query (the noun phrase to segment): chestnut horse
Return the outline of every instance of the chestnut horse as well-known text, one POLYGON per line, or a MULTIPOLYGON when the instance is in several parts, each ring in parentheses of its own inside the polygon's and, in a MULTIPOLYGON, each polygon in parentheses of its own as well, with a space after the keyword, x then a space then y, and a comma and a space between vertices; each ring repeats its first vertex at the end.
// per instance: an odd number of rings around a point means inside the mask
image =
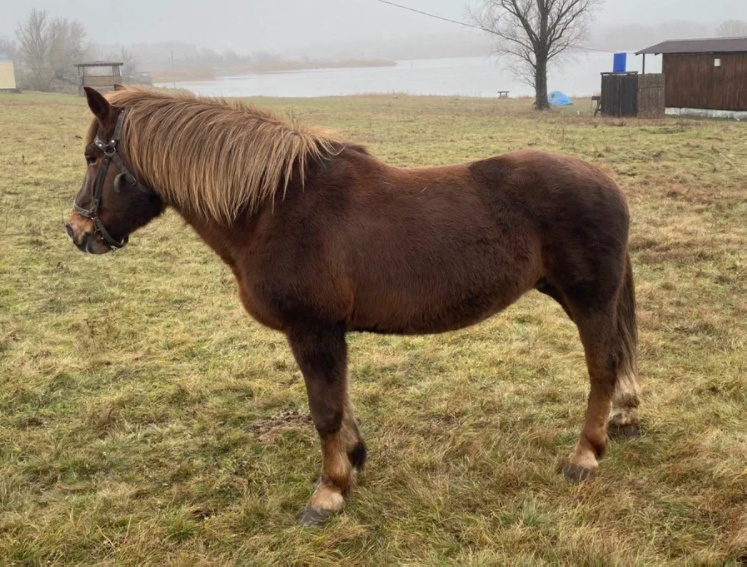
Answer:
POLYGON ((88 253, 104 253, 124 245, 129 235, 172 206, 234 271, 242 304, 259 323, 284 333, 305 380, 311 415, 322 444, 322 475, 299 521, 316 525, 342 509, 356 471, 365 464, 366 450, 348 397, 346 332, 357 331, 397 334, 441 333, 476 324, 510 305, 533 288, 555 299, 577 326, 586 357, 591 387, 585 419, 579 440, 562 469, 567 478, 581 480, 595 471, 607 444, 607 432, 631 436, 638 432, 638 389, 635 366, 636 336, 634 286, 628 250, 629 214, 625 199, 614 181, 594 167, 577 159, 535 151, 520 151, 470 163, 433 168, 401 169, 386 165, 360 147, 344 143, 243 104, 120 87, 106 98, 86 87, 87 102, 94 117, 85 139, 87 171, 66 230, 77 246, 88 253))

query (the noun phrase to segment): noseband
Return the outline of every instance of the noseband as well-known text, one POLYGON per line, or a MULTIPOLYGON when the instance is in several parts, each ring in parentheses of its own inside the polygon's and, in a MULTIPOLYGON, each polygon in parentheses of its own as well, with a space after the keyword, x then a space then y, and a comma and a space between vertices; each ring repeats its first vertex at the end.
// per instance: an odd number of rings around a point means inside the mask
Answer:
POLYGON ((114 239, 106 229, 98 215, 101 199, 109 165, 113 161, 120 171, 120 175, 124 177, 130 185, 135 186, 143 190, 146 190, 126 166, 117 151, 119 141, 126 111, 122 110, 118 117, 113 135, 108 144, 104 142, 97 136, 94 141, 95 146, 102 152, 104 157, 95 182, 92 205, 90 209, 84 209, 75 200, 74 207, 76 212, 92 221, 96 230, 112 250, 120 249, 126 245, 128 241, 127 235, 120 241, 114 239))

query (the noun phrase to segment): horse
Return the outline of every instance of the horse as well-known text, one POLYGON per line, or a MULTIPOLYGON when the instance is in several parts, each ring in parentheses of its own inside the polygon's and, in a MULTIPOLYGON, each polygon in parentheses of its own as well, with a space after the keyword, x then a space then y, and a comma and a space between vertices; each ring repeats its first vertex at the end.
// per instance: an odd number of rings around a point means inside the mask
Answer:
POLYGON ((86 172, 65 231, 84 253, 103 254, 125 246, 130 234, 173 207, 228 266, 236 278, 239 298, 248 313, 261 324, 284 334, 305 381, 311 417, 321 442, 322 470, 309 501, 297 517, 301 524, 320 525, 343 508, 357 472, 365 465, 367 451, 348 396, 346 334, 352 331, 404 335, 442 333, 474 325, 504 309, 532 289, 554 298, 577 327, 589 372, 590 392, 580 437, 560 470, 569 480, 582 480, 594 473, 612 435, 631 436, 639 433, 634 280, 628 248, 629 212, 623 193, 609 176, 582 160, 544 152, 524 150, 462 164, 424 168, 397 168, 383 163, 363 148, 243 103, 119 86, 105 97, 87 86, 84 91, 93 117, 85 137, 86 172))

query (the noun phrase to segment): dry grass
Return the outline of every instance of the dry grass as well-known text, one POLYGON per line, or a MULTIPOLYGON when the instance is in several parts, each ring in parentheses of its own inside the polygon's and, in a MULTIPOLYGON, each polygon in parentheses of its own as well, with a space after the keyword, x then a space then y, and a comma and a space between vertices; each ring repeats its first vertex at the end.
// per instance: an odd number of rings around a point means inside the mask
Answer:
POLYGON ((629 196, 633 214, 632 250, 639 295, 644 433, 638 440, 613 442, 597 477, 579 486, 566 483, 554 470, 578 436, 587 388, 582 353, 574 328, 552 301, 532 293, 502 315, 474 328, 440 336, 407 338, 351 335, 352 392, 372 457, 346 512, 322 531, 297 527, 292 520, 310 494, 321 456, 308 418, 302 379, 281 336, 261 328, 242 313, 229 272, 172 213, 140 233, 123 252, 103 257, 82 256, 68 241, 61 226, 84 172, 80 138, 89 120, 82 98, 40 95, 0 96, 0 564, 332 564, 341 560, 361 564, 584 565, 737 564, 747 551, 747 450, 745 381, 747 196, 747 126, 728 122, 606 120, 570 113, 536 116, 524 102, 441 98, 379 97, 258 101, 366 144, 385 159, 399 165, 443 164, 531 146, 583 156, 612 172, 629 196))

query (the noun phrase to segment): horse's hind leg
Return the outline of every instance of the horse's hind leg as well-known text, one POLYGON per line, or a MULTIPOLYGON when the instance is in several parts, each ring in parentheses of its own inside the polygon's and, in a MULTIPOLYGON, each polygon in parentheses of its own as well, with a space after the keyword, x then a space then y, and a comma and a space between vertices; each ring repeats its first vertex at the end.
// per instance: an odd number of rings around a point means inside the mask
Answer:
MULTIPOLYGON (((635 377, 637 335, 636 331, 635 304, 632 273, 629 258, 626 259, 622 282, 617 292, 606 299, 594 298, 592 294, 571 295, 569 306, 579 330, 580 337, 584 347, 591 385, 586 416, 580 439, 563 468, 564 476, 573 479, 584 479, 598 468, 597 458, 603 455, 607 442, 607 423, 611 415, 612 427, 619 425, 638 431, 638 388, 635 377), (619 418, 627 421, 614 421, 619 418)), ((602 289, 611 289, 604 285, 602 289)))
POLYGON ((640 423, 638 413, 640 390, 634 370, 622 370, 618 375, 617 383, 607 428, 610 437, 633 437, 638 435, 640 431, 640 423))
POLYGON ((354 479, 354 469, 364 466, 366 449, 359 433, 347 392, 346 367, 346 345, 344 328, 340 327, 330 329, 305 328, 289 333, 288 340, 305 380, 312 418, 320 438, 322 447, 323 461, 321 476, 308 505, 299 517, 299 523, 307 525, 322 525, 327 518, 343 509, 345 496, 352 486, 354 479))
MULTIPOLYGON (((631 345, 632 359, 623 357, 623 363, 619 365, 616 386, 612 401, 612 407, 608 419, 607 431, 610 437, 631 437, 639 434, 639 423, 638 410, 640 394, 640 389, 637 381, 634 354, 635 345, 631 345)), ((626 279, 618 301, 618 332, 629 340, 635 341, 635 300, 631 273, 629 278, 626 273, 626 279)), ((543 278, 535 286, 538 291, 553 298, 559 303, 571 320, 574 319, 567 300, 558 288, 543 278)), ((630 270, 629 263, 625 270, 630 270)))
POLYGON ((639 420, 638 411, 640 392, 636 375, 636 347, 637 339, 634 286, 630 258, 626 257, 626 270, 624 282, 618 298, 617 311, 618 346, 619 350, 618 375, 615 393, 613 397, 612 408, 608 422, 608 432, 610 436, 627 437, 634 436, 639 433, 639 420))
POLYGON ((598 468, 598 459, 604 454, 607 443, 607 420, 610 412, 617 379, 616 368, 612 354, 614 338, 614 314, 608 309, 593 314, 574 312, 574 318, 578 326, 585 352, 591 387, 585 419, 580 438, 562 470, 565 477, 574 480, 582 480, 592 475, 598 468))

